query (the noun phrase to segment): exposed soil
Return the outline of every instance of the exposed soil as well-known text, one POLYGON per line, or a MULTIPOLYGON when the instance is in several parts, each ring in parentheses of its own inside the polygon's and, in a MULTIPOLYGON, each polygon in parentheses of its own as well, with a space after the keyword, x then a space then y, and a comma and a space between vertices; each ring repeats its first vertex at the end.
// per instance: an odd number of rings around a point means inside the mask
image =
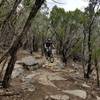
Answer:
MULTIPOLYGON (((87 80, 83 78, 82 70, 82 66, 79 64, 75 63, 76 65, 75 67, 70 64, 66 65, 64 68, 60 68, 60 66, 58 63, 62 63, 59 58, 58 59, 55 55, 55 59, 54 63, 51 63, 46 60, 44 56, 43 58, 41 55, 41 53, 37 52, 39 53, 35 53, 31 56, 35 57, 38 62, 42 65, 39 69, 33 71, 29 70, 23 69, 24 71, 23 74, 22 74, 11 80, 10 85, 8 89, 0 89, 0 100, 54 100, 52 99, 48 99, 45 97, 52 95, 59 95, 57 94, 65 95, 69 96, 70 100, 84 100, 81 97, 70 94, 63 92, 63 90, 82 90, 86 92, 86 96, 85 100, 100 100, 100 99, 97 99, 97 95, 99 98, 100 94, 100 90, 96 85, 96 80, 93 79, 87 80), (32 86, 34 87, 33 90, 27 90, 30 88, 26 85, 25 81, 27 80, 23 81, 27 76, 28 78, 30 74, 30 78, 31 84, 29 81, 30 86, 32 86), (83 84, 87 85, 88 86, 83 86, 83 84), (58 64, 59 66, 57 66, 58 64)), ((20 51, 18 54, 18 60, 20 60, 23 58, 27 56, 30 56, 30 54, 25 51, 20 51)), ((72 63, 74 63, 73 61, 72 63)), ((23 68, 23 66, 21 67, 23 68)), ((16 69, 16 66, 15 67, 16 69)))

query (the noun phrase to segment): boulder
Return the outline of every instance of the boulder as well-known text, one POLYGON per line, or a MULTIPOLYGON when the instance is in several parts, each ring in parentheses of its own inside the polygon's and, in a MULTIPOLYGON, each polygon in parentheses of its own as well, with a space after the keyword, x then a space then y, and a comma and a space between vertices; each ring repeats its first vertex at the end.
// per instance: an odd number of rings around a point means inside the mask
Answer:
POLYGON ((30 56, 24 58, 23 57, 21 61, 17 61, 17 63, 23 65, 24 68, 30 70, 35 70, 39 68, 39 64, 34 57, 30 56))

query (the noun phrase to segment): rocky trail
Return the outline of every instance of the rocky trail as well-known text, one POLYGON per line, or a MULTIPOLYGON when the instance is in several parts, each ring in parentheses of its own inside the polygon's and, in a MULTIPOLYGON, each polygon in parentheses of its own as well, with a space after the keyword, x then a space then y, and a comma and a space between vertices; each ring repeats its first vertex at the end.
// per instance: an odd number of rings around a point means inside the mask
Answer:
POLYGON ((64 68, 64 64, 60 61, 59 57, 55 56, 55 60, 54 63, 51 63, 46 60, 44 56, 43 58, 40 53, 35 53, 31 55, 29 54, 25 51, 18 53, 18 59, 17 61, 13 72, 11 81, 10 86, 8 89, 0 89, 0 100, 100 100, 100 90, 96 85, 96 81, 93 80, 95 79, 85 80, 83 77, 82 71, 82 67, 80 64, 72 62, 73 63, 66 65, 64 68))

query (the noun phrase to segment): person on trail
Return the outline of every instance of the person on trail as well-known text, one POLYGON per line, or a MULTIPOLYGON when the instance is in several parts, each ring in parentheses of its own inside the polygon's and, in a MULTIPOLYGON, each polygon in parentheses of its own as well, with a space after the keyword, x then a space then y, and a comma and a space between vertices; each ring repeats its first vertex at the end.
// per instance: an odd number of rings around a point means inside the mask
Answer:
POLYGON ((52 41, 53 40, 49 39, 45 41, 44 45, 44 49, 46 57, 50 57, 52 54, 52 47, 53 49, 52 41))

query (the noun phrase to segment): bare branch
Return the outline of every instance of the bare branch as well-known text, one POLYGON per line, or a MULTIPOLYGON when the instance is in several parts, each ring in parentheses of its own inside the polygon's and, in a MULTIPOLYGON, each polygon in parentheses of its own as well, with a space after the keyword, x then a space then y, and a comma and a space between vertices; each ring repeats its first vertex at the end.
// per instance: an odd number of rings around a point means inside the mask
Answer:
POLYGON ((55 3, 60 4, 64 4, 66 3, 62 3, 55 0, 51 0, 55 3))

